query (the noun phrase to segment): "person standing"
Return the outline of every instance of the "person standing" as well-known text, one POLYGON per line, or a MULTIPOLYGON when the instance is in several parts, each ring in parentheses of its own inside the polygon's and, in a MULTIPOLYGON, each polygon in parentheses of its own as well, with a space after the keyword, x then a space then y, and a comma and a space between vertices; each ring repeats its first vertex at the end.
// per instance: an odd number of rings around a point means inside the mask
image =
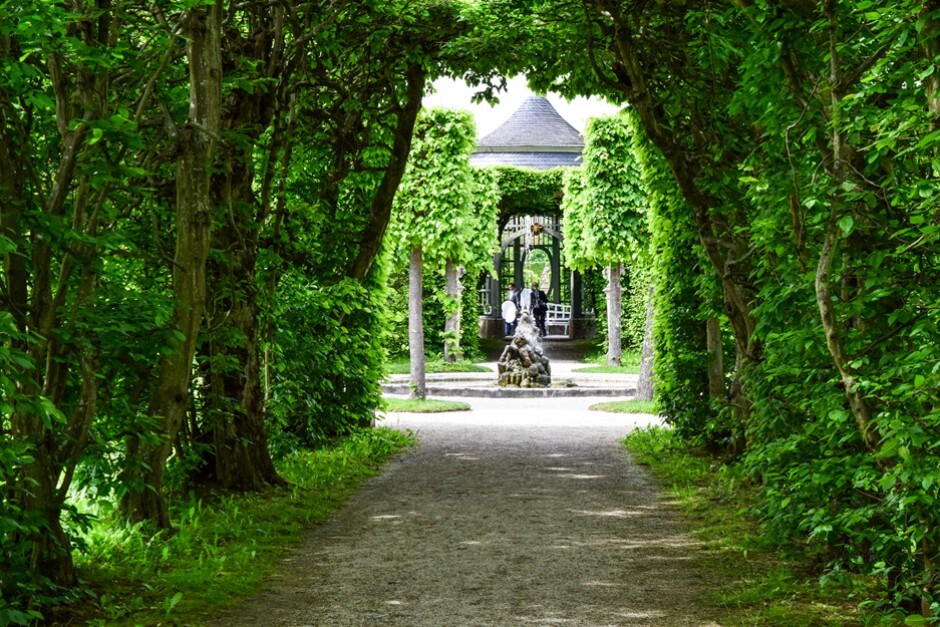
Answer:
POLYGON ((547 330, 545 325, 548 306, 548 301, 546 293, 539 289, 539 283, 533 281, 531 291, 531 304, 536 326, 539 330, 540 336, 544 338, 547 334, 547 330))
POLYGON ((514 335, 520 313, 520 293, 514 283, 510 283, 506 301, 502 304, 502 311, 505 322, 505 329, 506 335, 514 335))

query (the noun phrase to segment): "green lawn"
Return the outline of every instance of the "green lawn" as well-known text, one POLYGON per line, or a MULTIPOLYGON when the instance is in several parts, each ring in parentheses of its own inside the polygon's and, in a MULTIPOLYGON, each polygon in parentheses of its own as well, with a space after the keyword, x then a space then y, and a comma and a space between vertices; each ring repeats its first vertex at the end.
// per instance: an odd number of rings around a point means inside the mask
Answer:
POLYGON ((465 411, 470 409, 470 405, 464 402, 429 399, 409 399, 389 398, 387 397, 383 399, 386 405, 387 411, 398 412, 431 413, 458 411, 465 411))
POLYGON ((875 598, 874 587, 880 583, 870 578, 845 575, 822 586, 813 565, 821 563, 824 556, 806 554, 806 547, 774 544, 762 534, 757 521, 747 515, 757 499, 756 488, 733 466, 720 466, 679 439, 672 430, 660 426, 632 432, 624 443, 639 463, 647 465, 664 486, 668 496, 679 504, 692 534, 704 544, 711 565, 718 568, 713 579, 715 586, 713 596, 708 601, 717 608, 716 624, 735 625, 841 626, 879 624, 883 617, 859 609, 859 604, 867 598, 875 598))
POLYGON ((359 432, 317 451, 299 451, 278 463, 278 470, 291 485, 258 494, 233 494, 212 498, 178 496, 172 501, 175 532, 155 532, 145 526, 124 523, 103 511, 83 536, 84 549, 76 563, 95 596, 61 609, 61 615, 47 617, 64 623, 102 625, 200 625, 236 604, 240 598, 258 591, 264 579, 277 569, 286 553, 303 538, 310 526, 324 520, 350 497, 364 480, 375 474, 382 463, 414 441, 410 433, 383 428, 359 432))
POLYGON ((611 366, 607 365, 607 359, 605 353, 593 353, 584 359, 585 366, 573 369, 574 372, 593 373, 622 374, 638 374, 640 369, 641 355, 639 351, 626 351, 622 354, 620 366, 611 366))
POLYGON ((635 365, 629 364, 631 365, 611 366, 606 365, 586 366, 572 369, 573 372, 586 373, 624 374, 639 374, 640 368, 639 364, 635 365))
MULTIPOLYGON (((488 368, 478 365, 466 360, 454 362, 445 362, 441 360, 426 361, 425 368, 426 373, 475 372, 491 372, 488 368)), ((410 374, 410 363, 406 360, 396 360, 388 363, 388 370, 389 374, 410 374)))
POLYGON ((620 413, 637 414, 635 413, 651 414, 655 414, 655 404, 653 401, 631 400, 625 401, 614 401, 598 403, 590 406, 590 410, 620 413))

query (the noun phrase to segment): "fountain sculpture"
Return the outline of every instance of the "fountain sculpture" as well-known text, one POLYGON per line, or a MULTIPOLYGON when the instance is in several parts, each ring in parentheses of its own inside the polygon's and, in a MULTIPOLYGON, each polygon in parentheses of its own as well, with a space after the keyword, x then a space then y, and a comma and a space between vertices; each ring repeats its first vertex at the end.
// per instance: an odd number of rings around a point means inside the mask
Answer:
POLYGON ((502 386, 517 386, 522 388, 547 387, 551 385, 551 373, 549 359, 544 353, 538 331, 531 313, 524 309, 520 316, 515 334, 504 350, 497 363, 498 377, 498 384, 502 386))

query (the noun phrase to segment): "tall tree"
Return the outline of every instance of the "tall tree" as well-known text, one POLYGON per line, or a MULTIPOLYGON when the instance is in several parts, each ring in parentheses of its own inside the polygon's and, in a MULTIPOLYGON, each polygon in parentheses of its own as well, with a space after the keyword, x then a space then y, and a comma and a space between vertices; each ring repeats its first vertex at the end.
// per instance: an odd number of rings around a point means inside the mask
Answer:
POLYGON ((570 176, 565 191, 565 224, 570 225, 565 252, 569 266, 575 268, 604 267, 608 283, 607 292, 608 364, 619 365, 621 357, 622 286, 621 281, 623 264, 640 259, 647 244, 646 227, 646 202, 640 184, 641 175, 633 155, 628 125, 623 118, 615 117, 590 120, 585 130, 585 144, 579 182, 572 184, 570 176))
POLYGON ((222 1, 189 9, 182 17, 183 31, 188 39, 186 55, 189 67, 189 114, 183 126, 170 128, 178 143, 175 208, 176 220, 176 248, 173 265, 174 325, 177 332, 176 340, 161 361, 154 390, 147 413, 156 426, 156 441, 137 441, 132 446, 131 454, 145 465, 146 471, 141 478, 143 482, 128 490, 121 502, 122 512, 133 520, 150 519, 166 529, 171 525, 163 490, 166 463, 179 430, 188 404, 193 357, 206 303, 206 264, 210 245, 214 205, 211 187, 211 163, 219 132, 222 109, 222 67, 221 48, 222 26, 222 1))
MULTIPOLYGON (((412 289, 409 307, 409 334, 412 359, 412 377, 416 396, 423 397, 424 385, 424 353, 421 308, 413 299, 421 300, 422 296, 415 286, 425 266, 444 271, 455 290, 443 296, 449 320, 459 313, 460 296, 456 289, 455 273, 458 266, 478 271, 495 245, 496 219, 496 203, 473 202, 473 194, 487 191, 471 174, 469 156, 475 146, 475 127, 469 113, 430 108, 423 113, 416 131, 416 142, 410 158, 407 173, 396 200, 395 222, 392 234, 399 251, 409 251, 411 268, 410 273, 412 289)), ((445 335, 445 353, 452 354, 458 350, 459 329, 445 335)))

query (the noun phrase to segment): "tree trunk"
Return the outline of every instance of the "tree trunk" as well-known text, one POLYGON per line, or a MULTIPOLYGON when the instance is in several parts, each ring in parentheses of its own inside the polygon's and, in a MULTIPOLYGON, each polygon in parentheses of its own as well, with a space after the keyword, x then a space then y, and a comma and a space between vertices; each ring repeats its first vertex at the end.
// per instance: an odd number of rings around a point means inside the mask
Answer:
POLYGON ((838 370, 851 411, 864 442, 874 454, 879 450, 881 437, 873 423, 872 411, 858 384, 857 374, 845 349, 837 316, 831 286, 832 267, 842 230, 838 223, 845 206, 840 185, 849 180, 850 160, 850 148, 842 129, 843 122, 840 102, 842 98, 840 56, 838 51, 840 42, 839 29, 834 0, 827 0, 825 7, 830 30, 829 80, 832 160, 830 170, 834 183, 830 199, 830 212, 826 231, 815 274, 815 284, 816 298, 827 346, 833 363, 838 370))
POLYGON ((608 343, 607 364, 613 366, 621 366, 622 352, 622 291, 621 282, 622 266, 618 263, 610 266, 607 270, 608 279, 607 294, 608 343))
MULTIPOLYGON (((276 470, 269 451, 266 430, 265 396, 262 386, 257 268, 260 225, 264 222, 267 205, 256 196, 256 142, 275 116, 276 105, 270 92, 241 91, 228 97, 221 126, 225 131, 239 132, 253 140, 247 147, 227 150, 223 166, 212 179, 214 200, 221 209, 217 219, 222 225, 213 233, 212 248, 217 252, 207 264, 208 292, 214 296, 207 306, 207 318, 216 321, 208 345, 209 357, 208 438, 214 445, 205 460, 212 472, 195 476, 222 489, 260 490, 267 486, 285 483, 276 470)), ((254 40, 258 41, 265 35, 259 34, 254 40)))
POLYGON ((708 365, 708 373, 709 393, 712 400, 725 399, 727 393, 724 378, 723 350, 720 323, 718 317, 710 317, 706 322, 706 341, 708 365))
POLYGON ((420 111, 424 93, 426 73, 423 67, 417 63, 410 66, 406 74, 407 80, 407 90, 404 104, 399 106, 396 128, 390 159, 378 188, 373 196, 370 206, 370 219, 360 239, 358 254, 346 270, 346 276, 362 282, 368 274, 379 251, 390 219, 393 200, 404 173, 411 146, 415 122, 420 111))
MULTIPOLYGON (((239 267, 229 279, 236 279, 240 288, 235 295, 231 294, 221 297, 214 307, 227 309, 224 328, 225 335, 220 342, 213 342, 210 351, 210 402, 216 407, 209 422, 213 447, 208 459, 214 470, 211 482, 223 489, 246 490, 260 490, 267 486, 285 484, 276 470, 270 456, 265 428, 265 411, 261 377, 258 340, 259 335, 256 286, 254 279, 254 261, 239 267)), ((238 257, 243 259, 242 255, 232 252, 238 257)))
POLYGON ((427 396, 425 374, 425 355, 423 321, 423 271, 422 248, 419 244, 411 251, 409 267, 409 348, 410 352, 411 398, 423 399, 427 396))
POLYGON ((637 400, 653 401, 654 393, 653 368, 654 355, 653 336, 652 332, 654 311, 653 299, 654 289, 651 285, 648 294, 648 300, 644 328, 643 345, 642 343, 640 371, 637 388, 637 400))
POLYGON ((210 178, 211 157, 220 122, 222 69, 220 40, 222 0, 193 8, 184 19, 184 34, 188 39, 187 53, 190 77, 189 119, 179 131, 180 154, 176 170, 176 248, 173 265, 174 325, 177 335, 169 353, 161 359, 155 389, 147 412, 156 427, 157 443, 138 443, 131 448, 137 448, 137 465, 146 464, 146 470, 131 471, 139 480, 130 482, 130 488, 121 502, 121 512, 133 521, 148 519, 163 528, 170 528, 170 522, 163 491, 165 465, 187 407, 194 352, 206 299, 205 267, 210 244, 212 205, 210 178))
POLYGON ((445 319, 444 336, 444 361, 455 362, 462 357, 460 346, 461 299, 463 288, 460 280, 462 275, 462 268, 453 261, 448 259, 445 270, 446 286, 446 294, 449 302, 445 306, 445 310, 453 312, 445 319))

